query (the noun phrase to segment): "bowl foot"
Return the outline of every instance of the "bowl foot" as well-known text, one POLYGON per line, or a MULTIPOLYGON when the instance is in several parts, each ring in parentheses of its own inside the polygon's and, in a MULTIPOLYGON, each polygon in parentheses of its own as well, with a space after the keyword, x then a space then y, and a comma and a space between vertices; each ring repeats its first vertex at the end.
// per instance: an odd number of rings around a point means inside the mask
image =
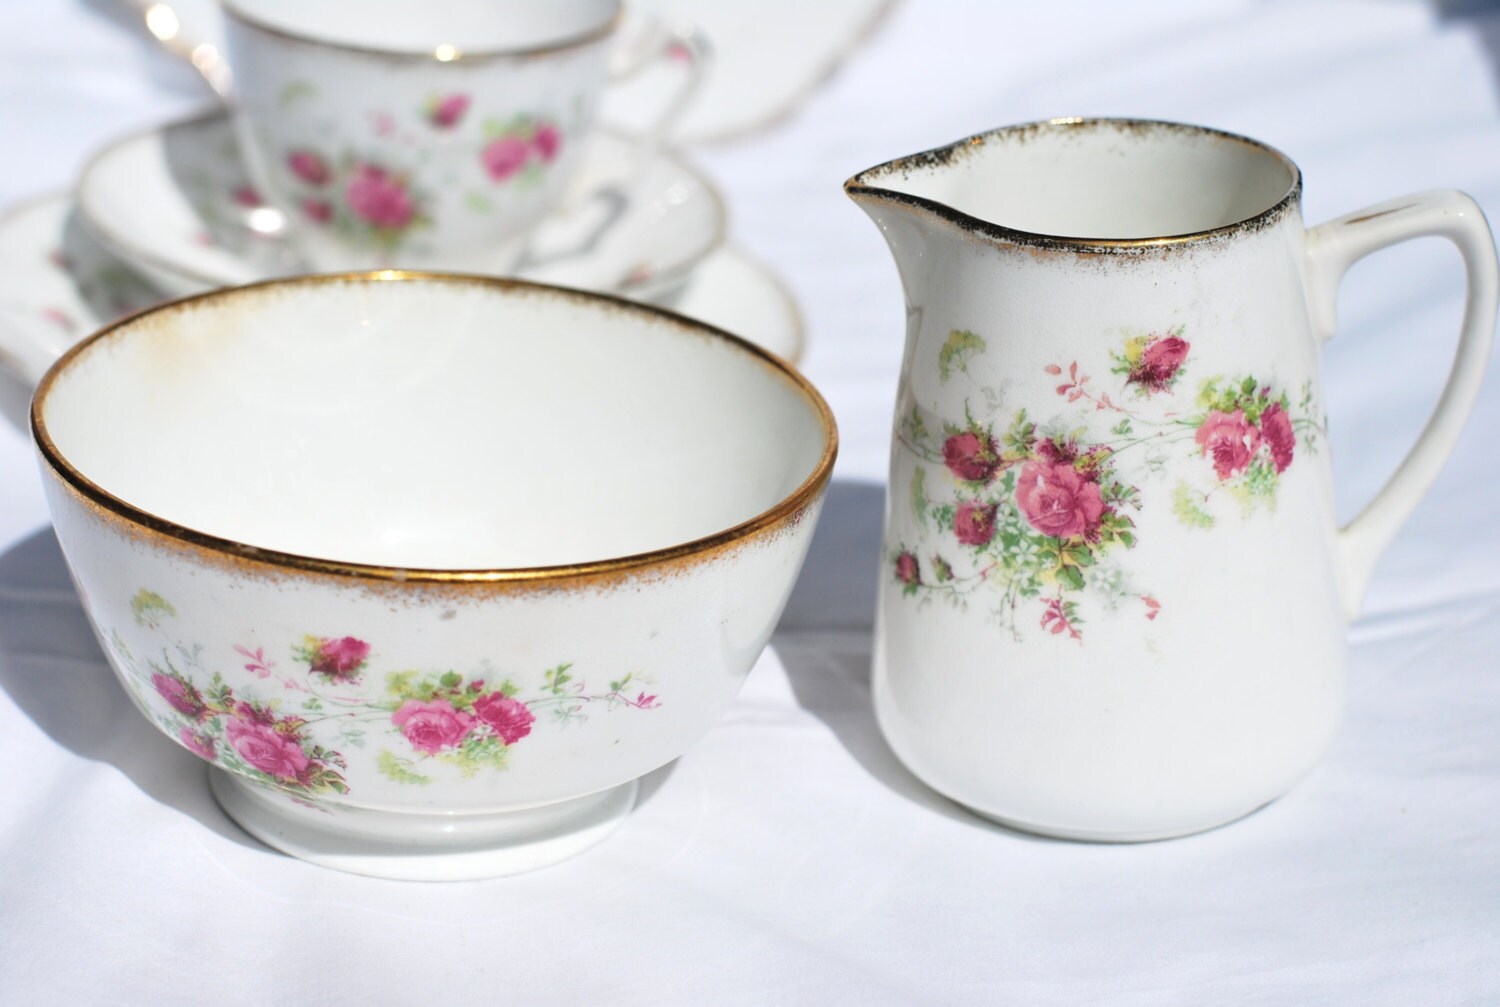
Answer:
POLYGON ((220 769, 211 769, 209 782, 215 799, 232 820, 257 839, 296 858, 325 867, 368 876, 402 880, 453 881, 505 876, 548 866, 571 857, 604 840, 623 820, 636 802, 637 781, 580 798, 536 808, 488 814, 424 814, 345 808, 329 810, 295 805, 282 796, 220 769))

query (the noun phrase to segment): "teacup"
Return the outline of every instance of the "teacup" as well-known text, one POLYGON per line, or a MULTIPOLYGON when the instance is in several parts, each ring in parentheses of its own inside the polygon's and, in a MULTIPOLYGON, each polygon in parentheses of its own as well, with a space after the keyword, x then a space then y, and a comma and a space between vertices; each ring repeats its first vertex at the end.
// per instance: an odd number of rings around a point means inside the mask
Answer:
MULTIPOLYGON (((393 266, 505 272, 513 267, 523 253, 526 234, 562 199, 592 127, 603 86, 611 72, 628 74, 657 58, 693 63, 701 54, 690 31, 658 33, 661 45, 625 47, 621 56, 636 65, 611 67, 611 47, 621 15, 620 0, 429 0, 423 3, 372 4, 358 0, 224 0, 237 132, 259 196, 281 212, 266 229, 289 235, 306 263, 321 271, 393 266)), ((683 91, 662 115, 681 110, 683 91)), ((695 87, 697 74, 689 72, 683 86, 695 87)))
POLYGON ((494 278, 381 273, 286 280, 220 291, 162 306, 107 328, 69 350, 40 381, 31 412, 50 512, 85 609, 112 667, 137 705, 168 737, 210 763, 213 789, 226 811, 257 838, 307 861, 381 877, 444 879, 500 875, 551 863, 600 840, 630 810, 638 778, 676 758, 719 718, 767 642, 805 555, 836 453, 835 422, 820 395, 788 365, 742 340, 672 314, 606 297, 494 278))

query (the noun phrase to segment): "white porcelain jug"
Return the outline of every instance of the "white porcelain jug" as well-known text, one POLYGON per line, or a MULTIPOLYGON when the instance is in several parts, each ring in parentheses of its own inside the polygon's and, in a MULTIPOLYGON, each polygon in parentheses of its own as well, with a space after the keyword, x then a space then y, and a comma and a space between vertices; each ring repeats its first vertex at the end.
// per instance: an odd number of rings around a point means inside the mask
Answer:
POLYGON ((897 260, 907 300, 907 339, 894 428, 874 671, 876 716, 893 750, 923 781, 986 816, 1028 831, 1086 840, 1133 841, 1184 835, 1228 822, 1279 796, 1319 761, 1342 718, 1347 622, 1357 611, 1373 565, 1449 454, 1479 389, 1496 319, 1495 246, 1479 208, 1452 190, 1403 197, 1307 230, 1301 221, 1299 168, 1267 145, 1210 129, 1147 121, 1066 119, 1003 129, 867 170, 845 187, 881 228, 897 260), (1468 266, 1468 301, 1453 374, 1426 429, 1394 477, 1359 517, 1341 530, 1335 523, 1319 346, 1333 335, 1336 286, 1348 265, 1376 249, 1423 234, 1453 240, 1468 266))

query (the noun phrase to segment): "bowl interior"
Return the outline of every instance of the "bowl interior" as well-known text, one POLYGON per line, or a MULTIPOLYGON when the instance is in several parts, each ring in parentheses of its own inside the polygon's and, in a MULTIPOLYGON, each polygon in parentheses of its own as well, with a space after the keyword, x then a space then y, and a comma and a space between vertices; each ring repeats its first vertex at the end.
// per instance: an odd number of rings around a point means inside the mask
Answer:
POLYGON ((506 569, 573 564, 640 554, 716 535, 772 509, 815 473, 834 435, 817 394, 776 363, 748 346, 671 315, 596 297, 526 284, 426 277, 383 280, 367 277, 277 283, 215 294, 140 316, 87 344, 56 371, 35 407, 41 428, 62 460, 100 488, 139 510, 202 533, 266 549, 346 562, 418 569, 506 569))

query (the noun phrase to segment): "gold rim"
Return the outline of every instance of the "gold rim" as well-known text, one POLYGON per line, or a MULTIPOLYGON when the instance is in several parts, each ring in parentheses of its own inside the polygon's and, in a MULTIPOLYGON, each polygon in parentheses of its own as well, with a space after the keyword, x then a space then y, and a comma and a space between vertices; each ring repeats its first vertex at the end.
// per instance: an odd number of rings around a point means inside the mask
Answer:
POLYGON ((521 59, 547 55, 584 47, 605 39, 617 29, 623 16, 623 4, 616 0, 613 13, 598 26, 540 45, 511 48, 469 50, 453 45, 454 55, 444 59, 437 58, 434 51, 416 52, 334 41, 272 25, 240 9, 236 0, 221 0, 221 7, 228 20, 273 37, 313 47, 403 61, 418 61, 460 65, 478 60, 521 59))
POLYGON ((31 402, 31 427, 38 450, 55 475, 88 501, 143 532, 240 561, 307 572, 386 582, 499 584, 544 583, 642 571, 716 554, 797 519, 815 500, 830 480, 838 446, 837 427, 830 409, 818 390, 784 359, 736 335, 657 307, 612 296, 506 278, 450 273, 386 270, 296 277, 268 281, 181 298, 138 312, 108 325, 71 347, 41 378, 31 402), (59 377, 93 346, 152 316, 171 314, 196 305, 238 297, 249 291, 332 283, 386 283, 391 282, 445 283, 524 291, 592 305, 606 305, 672 325, 695 334, 723 340, 762 363, 801 394, 814 409, 823 435, 823 450, 811 473, 788 495, 766 511, 723 531, 684 543, 642 553, 592 562, 521 568, 459 569, 403 568, 339 561, 261 548, 191 529, 141 509, 97 485, 69 462, 49 435, 44 413, 47 396, 59 377))
MULTIPOLYGON (((220 120, 229 121, 230 113, 222 107, 214 107, 197 114, 136 131, 108 142, 87 157, 79 174, 75 195, 82 212, 81 220, 110 252, 120 258, 141 262, 182 282, 210 288, 264 281, 247 280, 202 272, 175 259, 162 257, 152 248, 117 232, 103 221, 109 215, 90 210, 91 177, 108 161, 124 148, 170 130, 202 127, 220 120)), ((661 267, 651 278, 649 286, 665 286, 686 279, 707 257, 726 244, 728 231, 728 209, 723 194, 707 175, 682 151, 670 145, 655 149, 654 155, 694 181, 704 192, 713 205, 714 228, 709 237, 686 254, 661 267)), ((596 125, 595 133, 629 144, 634 142, 632 137, 622 131, 596 125)), ((614 282, 610 293, 623 292, 624 288, 614 282)))
POLYGON ((1212 128, 1161 120, 1099 117, 1063 117, 1004 127, 967 137, 954 143, 884 163, 854 175, 844 183, 845 194, 880 199, 923 210, 947 220, 969 231, 1014 244, 1095 253, 1139 252, 1219 239, 1261 230, 1300 202, 1302 182, 1300 170, 1292 160, 1272 146, 1248 137, 1212 128), (947 165, 958 157, 989 142, 1009 140, 1040 131, 1103 127, 1137 130, 1159 129, 1238 143, 1279 162, 1289 173, 1289 188, 1272 205, 1236 221, 1204 230, 1140 238, 1119 239, 1056 235, 1021 230, 968 215, 935 200, 883 188, 877 183, 886 176, 947 165))

